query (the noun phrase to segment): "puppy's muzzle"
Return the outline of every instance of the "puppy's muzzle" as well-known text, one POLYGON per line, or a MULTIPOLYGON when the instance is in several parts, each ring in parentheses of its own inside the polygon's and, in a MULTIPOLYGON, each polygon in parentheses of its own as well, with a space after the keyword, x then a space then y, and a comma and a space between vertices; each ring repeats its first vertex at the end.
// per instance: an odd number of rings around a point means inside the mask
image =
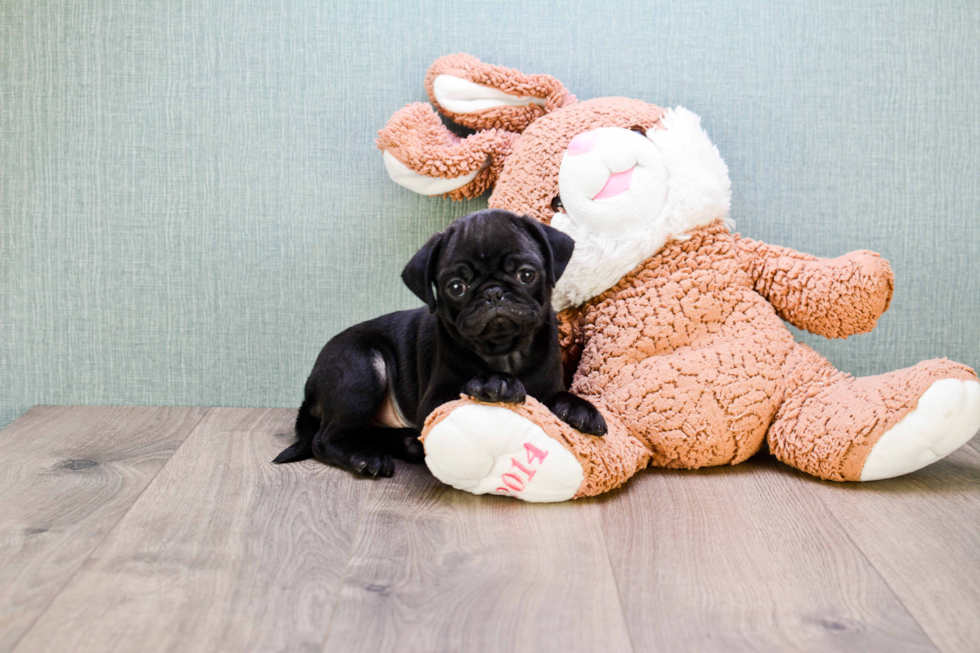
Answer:
POLYGON ((488 321, 480 335, 490 341, 512 337, 519 331, 518 325, 512 320, 501 315, 497 315, 488 321))
POLYGON ((461 326, 461 330, 473 337, 484 338, 494 338, 502 336, 513 336, 537 324, 536 316, 529 308, 519 303, 514 302, 505 297, 491 299, 478 307, 466 318, 461 326))
POLYGON ((520 328, 513 310, 507 310, 508 306, 501 307, 504 295, 503 289, 498 286, 493 286, 482 292, 486 303, 485 313, 480 317, 486 322, 480 334, 489 341, 512 337, 520 328))

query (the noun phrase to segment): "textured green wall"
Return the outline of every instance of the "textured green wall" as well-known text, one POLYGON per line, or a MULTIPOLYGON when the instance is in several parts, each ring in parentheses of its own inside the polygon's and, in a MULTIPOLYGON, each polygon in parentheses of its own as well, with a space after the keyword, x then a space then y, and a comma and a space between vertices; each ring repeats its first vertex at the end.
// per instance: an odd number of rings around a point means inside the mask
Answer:
POLYGON ((428 234, 485 202, 455 203, 418 197, 388 181, 372 138, 391 113, 408 101, 424 100, 423 71, 439 55, 465 50, 489 62, 555 75, 580 97, 624 95, 697 111, 729 164, 734 187, 733 213, 742 234, 828 256, 859 248, 878 250, 892 262, 898 279, 894 302, 875 333, 840 342, 805 339, 853 374, 877 373, 943 354, 980 368, 980 2, 966 1, 663 2, 461 3, 375 1, 339 2, 136 1, 4 2, 0 10, 0 426, 35 403, 190 404, 264 406, 295 405, 317 349, 340 328, 378 313, 417 305, 398 280, 401 267, 428 234))

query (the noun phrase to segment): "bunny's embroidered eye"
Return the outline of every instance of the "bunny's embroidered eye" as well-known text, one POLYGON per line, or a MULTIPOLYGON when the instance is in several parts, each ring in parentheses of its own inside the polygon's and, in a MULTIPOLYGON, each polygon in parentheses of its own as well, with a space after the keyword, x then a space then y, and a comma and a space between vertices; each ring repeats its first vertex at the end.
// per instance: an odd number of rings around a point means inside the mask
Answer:
POLYGON ((646 134, 647 130, 643 127, 638 125, 633 125, 635 126, 630 127, 630 131, 632 131, 644 136, 646 136, 646 134))
POLYGON ((550 205, 552 210, 557 213, 560 209, 564 208, 561 200, 560 195, 556 195, 552 200, 550 205))

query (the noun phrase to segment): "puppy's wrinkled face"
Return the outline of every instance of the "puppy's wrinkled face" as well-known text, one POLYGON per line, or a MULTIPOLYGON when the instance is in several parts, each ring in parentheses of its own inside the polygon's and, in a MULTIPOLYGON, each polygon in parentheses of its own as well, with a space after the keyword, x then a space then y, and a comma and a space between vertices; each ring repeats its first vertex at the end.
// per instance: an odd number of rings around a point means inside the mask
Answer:
POLYGON ((440 258, 436 280, 438 304, 437 314, 444 323, 453 325, 463 341, 482 355, 499 355, 513 350, 518 342, 535 333, 547 317, 550 306, 551 289, 546 282, 544 259, 536 242, 511 220, 494 220, 476 219, 461 223, 451 234, 440 258))
POLYGON ((501 210, 486 210, 464 217, 429 241, 406 268, 403 277, 410 288, 426 301, 450 334, 465 346, 483 357, 501 356, 525 347, 547 319, 551 310, 551 294, 555 281, 567 263, 574 245, 570 238, 559 232, 525 217, 501 210))

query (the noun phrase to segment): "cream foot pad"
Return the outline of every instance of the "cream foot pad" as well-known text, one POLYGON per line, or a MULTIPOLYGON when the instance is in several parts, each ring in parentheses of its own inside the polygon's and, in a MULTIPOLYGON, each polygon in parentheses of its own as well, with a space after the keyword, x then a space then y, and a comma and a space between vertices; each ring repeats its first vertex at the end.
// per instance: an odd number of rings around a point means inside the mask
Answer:
POLYGON ((916 407, 877 441, 866 459, 861 476, 862 481, 886 479, 913 472, 946 456, 972 438, 980 428, 980 383, 950 378, 934 382, 919 400, 916 407))
POLYGON ((472 403, 457 407, 430 428, 424 438, 425 460, 430 471, 441 481, 458 489, 475 494, 495 494, 515 497, 530 502, 558 502, 572 499, 583 484, 584 472, 579 460, 559 442, 545 434, 541 427, 525 417, 504 407, 472 403))

